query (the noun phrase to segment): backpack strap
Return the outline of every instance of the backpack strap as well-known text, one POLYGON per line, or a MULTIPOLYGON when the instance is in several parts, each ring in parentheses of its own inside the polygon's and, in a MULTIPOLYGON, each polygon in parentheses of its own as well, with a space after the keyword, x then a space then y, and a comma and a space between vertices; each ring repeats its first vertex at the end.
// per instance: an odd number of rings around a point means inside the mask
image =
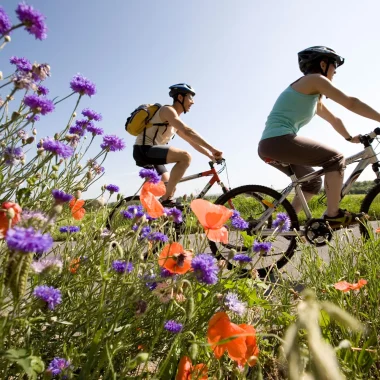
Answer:
MULTIPOLYGON (((170 123, 167 122, 163 123, 152 123, 153 126, 159 126, 157 127, 164 126, 167 128, 169 124, 170 123)), ((161 104, 157 103, 153 104, 160 107, 157 109, 149 120, 151 120, 162 107, 161 104)), ((143 140, 143 144, 145 147, 146 129, 147 128, 144 128, 143 140)), ((153 145, 155 144, 155 140, 157 136, 158 132, 158 127, 157 129, 154 136, 152 142, 153 140, 153 145)), ((165 129, 164 134, 166 130, 167 129, 165 129)))

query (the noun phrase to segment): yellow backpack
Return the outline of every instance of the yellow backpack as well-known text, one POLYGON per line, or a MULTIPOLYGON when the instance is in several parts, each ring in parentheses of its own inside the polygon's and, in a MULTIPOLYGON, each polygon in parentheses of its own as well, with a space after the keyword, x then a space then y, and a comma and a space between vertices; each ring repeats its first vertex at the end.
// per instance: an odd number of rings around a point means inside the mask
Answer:
POLYGON ((169 123, 150 123, 151 120, 161 107, 161 104, 156 103, 154 104, 143 104, 136 108, 127 119, 125 126, 126 131, 132 135, 135 136, 139 135, 144 129, 152 127, 154 125, 165 126, 169 123))

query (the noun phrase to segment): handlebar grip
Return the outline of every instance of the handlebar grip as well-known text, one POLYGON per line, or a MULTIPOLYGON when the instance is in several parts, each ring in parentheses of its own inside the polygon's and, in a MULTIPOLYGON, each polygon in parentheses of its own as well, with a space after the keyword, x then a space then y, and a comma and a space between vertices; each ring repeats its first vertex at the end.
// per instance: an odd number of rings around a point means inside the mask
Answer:
POLYGON ((380 135, 380 127, 376 127, 378 128, 375 128, 374 133, 375 131, 376 135, 380 135))

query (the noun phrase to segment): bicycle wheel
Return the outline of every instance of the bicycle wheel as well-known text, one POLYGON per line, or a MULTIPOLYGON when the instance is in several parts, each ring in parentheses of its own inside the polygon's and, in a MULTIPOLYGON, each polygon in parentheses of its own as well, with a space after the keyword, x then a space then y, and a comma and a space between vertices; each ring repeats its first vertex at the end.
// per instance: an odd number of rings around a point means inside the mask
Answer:
POLYGON ((111 231, 115 231, 117 228, 126 226, 131 224, 131 220, 127 219, 121 215, 121 211, 125 210, 131 205, 141 205, 140 199, 138 194, 133 196, 129 196, 123 199, 116 204, 111 210, 107 217, 106 227, 111 231))
MULTIPOLYGON (((287 264, 290 259, 293 255, 297 244, 296 237, 296 233, 292 234, 288 234, 276 233, 273 222, 278 213, 284 213, 289 219, 290 223, 290 227, 289 231, 299 230, 299 223, 297 215, 288 200, 284 200, 268 218, 265 226, 259 229, 256 227, 260 218, 269 206, 280 199, 282 195, 273 189, 257 185, 246 185, 234 189, 226 193, 216 200, 215 204, 221 204, 228 208, 232 207, 236 210, 240 212, 240 216, 249 223, 249 227, 244 231, 238 231, 230 230, 228 244, 217 243, 210 241, 210 247, 213 253, 220 259, 228 259, 231 249, 235 249, 239 253, 246 253, 251 250, 251 246, 253 238, 249 238, 249 236, 257 238, 261 241, 270 240, 272 244, 272 249, 268 254, 261 256, 258 254, 253 253, 253 259, 254 267, 262 278, 274 267, 280 268, 287 264)), ((229 260, 229 266, 236 266, 237 262, 233 260, 229 260)), ((247 265, 243 271, 248 272, 247 265)))
POLYGON ((368 193, 363 200, 360 211, 368 215, 368 219, 365 224, 360 223, 359 227, 362 235, 366 239, 373 235, 380 226, 380 184, 373 187, 368 193))

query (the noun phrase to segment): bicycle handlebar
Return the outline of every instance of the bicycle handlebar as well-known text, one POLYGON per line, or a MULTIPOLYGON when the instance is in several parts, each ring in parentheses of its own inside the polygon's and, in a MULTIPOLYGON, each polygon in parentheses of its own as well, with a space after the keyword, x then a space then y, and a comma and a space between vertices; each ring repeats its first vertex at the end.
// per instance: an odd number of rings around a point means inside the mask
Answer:
POLYGON ((375 130, 369 133, 364 135, 360 135, 360 142, 366 147, 370 145, 376 137, 376 136, 380 135, 380 127, 376 127, 375 130))
POLYGON ((223 157, 222 159, 214 161, 209 161, 209 165, 211 169, 212 168, 214 167, 214 164, 221 165, 226 161, 223 157))

